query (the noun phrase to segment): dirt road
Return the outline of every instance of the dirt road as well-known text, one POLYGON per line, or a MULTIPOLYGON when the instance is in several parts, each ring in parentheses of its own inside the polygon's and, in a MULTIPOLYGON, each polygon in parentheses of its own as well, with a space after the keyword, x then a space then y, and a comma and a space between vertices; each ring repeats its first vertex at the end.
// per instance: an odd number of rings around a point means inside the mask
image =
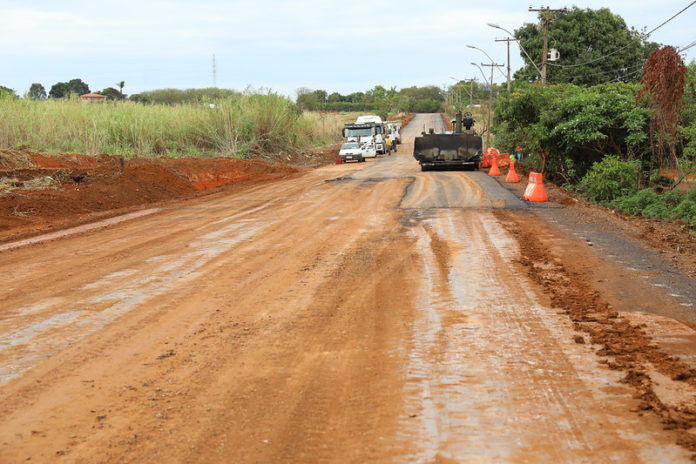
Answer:
MULTIPOLYGON (((247 463, 316 462, 354 463, 377 462, 468 463, 689 462, 690 455, 677 432, 639 396, 639 386, 623 381, 627 371, 601 362, 600 347, 556 297, 574 284, 572 265, 592 259, 566 245, 568 263, 542 219, 527 212, 526 205, 481 172, 421 172, 409 152, 409 142, 422 128, 439 125, 438 115, 419 115, 405 131, 398 154, 365 163, 323 167, 300 177, 265 185, 234 195, 220 194, 161 208, 122 222, 0 252, 0 462, 64 462, 68 463, 161 462, 247 463), (551 250, 540 263, 530 263, 528 241, 519 241, 530 230, 537 230, 551 250)), ((675 406, 692 404, 696 388, 665 378, 661 385, 675 406)), ((671 336, 692 337, 689 327, 664 318, 684 331, 671 336)))

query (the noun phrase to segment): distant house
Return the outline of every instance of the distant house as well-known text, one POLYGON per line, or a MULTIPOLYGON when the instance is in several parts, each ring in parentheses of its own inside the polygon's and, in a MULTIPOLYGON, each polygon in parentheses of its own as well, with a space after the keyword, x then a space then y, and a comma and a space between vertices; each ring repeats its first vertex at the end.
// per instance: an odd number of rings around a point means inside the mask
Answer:
POLYGON ((95 103, 102 102, 106 100, 106 96, 98 94, 92 93, 87 93, 89 94, 84 94, 80 96, 80 101, 84 102, 85 103, 95 103))

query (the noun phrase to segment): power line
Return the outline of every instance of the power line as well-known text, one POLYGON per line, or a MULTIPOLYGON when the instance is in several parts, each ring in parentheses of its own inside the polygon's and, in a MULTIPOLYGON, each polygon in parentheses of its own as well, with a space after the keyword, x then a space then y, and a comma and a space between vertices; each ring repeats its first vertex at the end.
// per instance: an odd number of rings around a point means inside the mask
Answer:
POLYGON ((583 76, 592 76, 606 74, 611 74, 617 72, 626 72, 637 68, 641 68, 644 66, 645 62, 646 61, 642 61, 642 62, 636 65, 631 66, 624 68, 620 68, 609 70, 600 71, 591 73, 584 73, 583 76))
POLYGON ((696 45, 696 41, 693 42, 677 50, 680 53, 685 51, 691 48, 696 45))
POLYGON ((681 14, 696 3, 696 0, 695 0, 667 20, 662 23, 647 33, 647 36, 649 36, 654 32, 681 14))
MULTIPOLYGON (((551 66, 566 68, 569 68, 583 66, 594 63, 600 61, 621 51, 627 48, 633 44, 629 44, 626 45, 615 50, 596 59, 583 63, 569 65, 565 65, 550 63, 548 64, 551 66)), ((696 0, 694 0, 688 5, 668 19, 650 31, 646 33, 644 37, 646 38, 659 29, 674 19, 696 3, 696 0)))
POLYGON ((603 84, 611 83, 613 82, 617 82, 632 76, 638 74, 643 71, 641 70, 643 69, 639 69, 635 71, 632 71, 634 72, 624 74, 618 77, 612 79, 608 81, 603 82, 603 84))

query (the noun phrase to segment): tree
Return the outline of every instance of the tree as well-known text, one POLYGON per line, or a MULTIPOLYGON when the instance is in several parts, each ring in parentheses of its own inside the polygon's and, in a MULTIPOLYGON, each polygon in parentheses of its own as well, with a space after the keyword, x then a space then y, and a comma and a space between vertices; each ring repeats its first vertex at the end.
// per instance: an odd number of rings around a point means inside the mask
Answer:
POLYGON ((651 111, 650 126, 650 139, 652 151, 661 166, 668 155, 673 163, 673 168, 678 166, 677 154, 678 134, 681 113, 680 112, 684 93, 687 70, 680 55, 674 47, 666 46, 652 53, 645 65, 645 74, 642 80, 642 87, 637 98, 645 98, 651 111))
POLYGON ((112 87, 108 87, 97 93, 107 97, 107 100, 111 101, 116 100, 122 100, 124 97, 122 93, 118 90, 112 87))
POLYGON ((126 97, 123 93, 123 89, 125 86, 125 81, 120 81, 117 83, 118 89, 119 87, 119 92, 121 96, 120 99, 125 99, 126 97))
POLYGON ((297 91, 296 105, 303 110, 308 110, 315 109, 318 104, 318 100, 315 91, 305 87, 300 87, 297 91))
POLYGON ((327 101, 327 92, 324 90, 318 89, 320 90, 315 90, 314 93, 316 96, 317 100, 319 103, 323 103, 327 101))
POLYGON ((10 88, 2 86, 0 86, 0 98, 18 98, 18 96, 14 90, 10 88))
POLYGON ((53 85, 49 93, 49 98, 65 98, 70 96, 70 94, 82 95, 90 92, 89 86, 80 79, 73 79, 68 82, 59 82, 53 85))
POLYGON ((327 98, 327 102, 332 103, 347 101, 345 97, 339 93, 335 92, 332 92, 327 98))
POLYGON ((440 103, 444 101, 444 97, 442 91, 439 87, 435 86, 416 87, 410 87, 401 89, 400 94, 404 96, 411 97, 417 100, 432 100, 440 102, 440 103))
POLYGON ((70 91, 72 93, 79 95, 90 93, 90 87, 80 79, 72 79, 67 83, 70 91))
POLYGON ((70 92, 69 88, 67 83, 63 82, 58 82, 52 86, 49 92, 48 96, 51 98, 64 98, 68 96, 70 92))
POLYGON ((33 100, 44 100, 48 97, 45 89, 43 85, 39 83, 32 83, 27 94, 27 97, 33 100))
POLYGON ((639 158, 643 152, 647 139, 646 130, 649 110, 636 104, 636 96, 639 88, 637 84, 613 83, 594 87, 581 87, 568 84, 543 87, 529 84, 519 84, 512 94, 502 93, 496 101, 493 132, 496 136, 496 144, 503 150, 513 150, 516 145, 522 145, 528 154, 527 161, 533 168, 548 173, 552 179, 573 183, 583 176, 592 164, 611 154, 624 158, 639 158))
MULTIPOLYGON (((548 84, 559 83, 571 83, 579 85, 596 85, 612 81, 635 82, 640 78, 641 66, 651 51, 657 48, 657 44, 646 41, 640 32, 628 27, 622 17, 612 13, 607 7, 596 10, 574 7, 566 12, 557 13, 549 29, 549 48, 556 48, 560 53, 560 60, 547 63, 547 80, 548 84)), ((539 67, 543 48, 543 32, 538 29, 536 24, 527 23, 515 31, 515 37, 539 67)), ((526 65, 515 73, 515 78, 526 81, 536 81, 541 79, 539 73, 521 49, 521 55, 526 65)))
POLYGON ((354 92, 352 93, 347 95, 345 100, 354 103, 365 103, 366 101, 364 92, 354 92))

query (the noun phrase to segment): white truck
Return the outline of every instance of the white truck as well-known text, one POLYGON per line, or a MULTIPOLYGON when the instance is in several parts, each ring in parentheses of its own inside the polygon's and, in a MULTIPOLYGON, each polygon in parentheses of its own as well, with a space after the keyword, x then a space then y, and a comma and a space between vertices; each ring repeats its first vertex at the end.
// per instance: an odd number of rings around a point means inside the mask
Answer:
POLYGON ((355 123, 346 123, 343 131, 343 135, 347 142, 357 142, 363 151, 363 157, 374 157, 379 154, 386 154, 385 133, 385 127, 383 121, 379 116, 371 115, 365 115, 357 118, 355 123))

